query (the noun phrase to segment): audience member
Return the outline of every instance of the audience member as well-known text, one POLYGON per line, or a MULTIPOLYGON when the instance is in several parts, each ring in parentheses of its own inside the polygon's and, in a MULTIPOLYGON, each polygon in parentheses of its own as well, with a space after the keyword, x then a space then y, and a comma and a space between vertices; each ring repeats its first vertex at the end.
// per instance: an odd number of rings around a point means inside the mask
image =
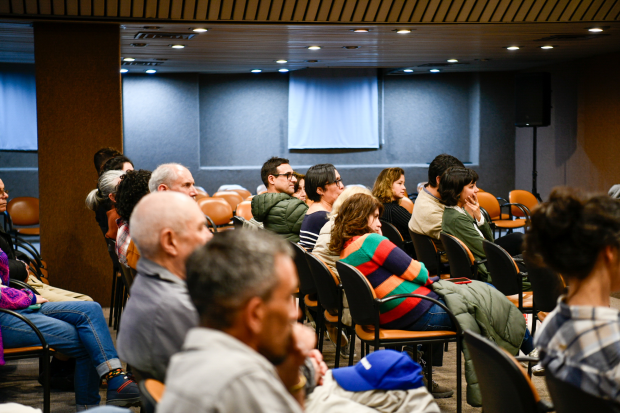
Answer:
MULTIPOLYGON (((489 224, 482 215, 477 197, 478 190, 477 186, 478 174, 471 169, 458 167, 454 167, 447 170, 442 176, 439 186, 442 202, 446 207, 443 215, 442 226, 443 231, 458 238, 467 246, 477 260, 487 259, 481 242, 485 239, 496 243, 504 248, 511 256, 521 255, 523 234, 519 233, 509 234, 495 240, 489 224)), ((477 273, 482 281, 491 282, 491 275, 484 264, 479 264, 477 273)), ((524 290, 530 288, 530 282, 522 282, 524 290)))
POLYGON ((172 191, 184 193, 194 199, 197 194, 193 177, 190 171, 185 166, 175 163, 169 163, 158 166, 153 172, 149 181, 149 188, 150 192, 163 191, 172 191))
POLYGON ((611 187, 608 192, 608 195, 613 198, 620 198, 620 184, 616 184, 611 187))
POLYGON ((129 170, 134 170, 134 166, 132 161, 124 155, 118 155, 113 158, 109 159, 102 167, 101 173, 111 170, 121 170, 125 172, 129 170))
POLYGON ((116 149, 109 147, 105 147, 107 148, 102 148, 97 151, 94 156, 94 165, 96 169, 98 175, 100 175, 102 170, 103 165, 110 159, 123 154, 116 149))
POLYGON ((99 176, 97 188, 92 190, 88 195, 85 202, 88 208, 96 212, 96 219, 105 237, 116 240, 116 235, 118 228, 115 222, 118 218, 118 214, 114 206, 114 201, 117 188, 120 178, 125 172, 116 170, 107 171, 99 176))
POLYGON ((124 309, 117 344, 120 357, 137 370, 142 378, 154 378, 160 381, 164 381, 166 370, 171 356, 180 350, 187 332, 198 325, 198 315, 187 291, 185 262, 188 256, 198 247, 205 244, 213 236, 207 227, 205 217, 198 205, 185 195, 168 191, 151 193, 140 200, 134 209, 130 219, 131 236, 140 251, 141 257, 137 265, 137 274, 130 291, 130 297, 124 309))
POLYGON ((300 366, 304 365, 307 356, 316 354, 314 332, 295 322, 298 314, 293 296, 298 284, 291 248, 286 241, 266 231, 226 231, 192 254, 187 263, 187 282, 190 295, 200 317, 200 327, 189 331, 181 352, 172 357, 167 373, 166 391, 158 407, 158 413, 209 411, 236 412, 272 412, 276 411, 301 412, 307 386, 316 384, 308 381, 306 376, 300 375, 300 366))
MULTIPOLYGON (((0 308, 13 310, 30 320, 40 330, 48 345, 64 355, 75 358, 75 393, 77 412, 100 404, 99 385, 101 377, 107 379, 107 404, 121 406, 139 405, 140 399, 137 385, 125 375, 117 355, 100 304, 93 302, 50 302, 41 296, 33 294, 30 290, 20 290, 9 287, 10 269, 7 254, 0 250, 0 275, 2 287, 0 291, 0 308)), ((6 348, 40 346, 39 337, 27 324, 17 317, 4 313, 0 313, 1 334, 0 339, 0 365, 4 364, 2 345, 6 348)))
POLYGON ((134 171, 130 170, 123 175, 118 185, 116 197, 116 207, 119 217, 117 221, 118 230, 116 241, 116 252, 120 263, 127 266, 127 252, 131 239, 129 228, 129 220, 134 208, 140 199, 149 193, 148 184, 151 175, 151 171, 142 170, 134 171))
POLYGON ((253 197, 251 202, 252 208, 252 214, 255 220, 263 223, 264 228, 276 233, 293 242, 299 242, 299 234, 304 217, 308 207, 303 201, 292 196, 295 191, 294 187, 296 180, 295 174, 289 163, 288 159, 272 157, 261 167, 261 179, 267 188, 267 192, 253 197))
MULTIPOLYGON (((428 236, 432 239, 439 251, 445 251, 440 240, 440 233, 442 229, 442 219, 445 206, 441 202, 441 196, 438 189, 441 177, 445 171, 451 167, 456 166, 464 167, 461 161, 453 156, 445 154, 441 154, 434 158, 429 167, 428 174, 428 182, 419 193, 416 199, 415 206, 411 219, 408 225, 412 232, 428 236)), ((442 262, 447 262, 447 258, 445 254, 441 255, 442 262)))
POLYGON ((297 181, 295 182, 294 187, 294 192, 292 196, 301 200, 305 202, 307 201, 307 195, 305 191, 305 175, 295 172, 295 177, 297 181))
POLYGON ((556 377, 573 385, 592 395, 620 402, 620 379, 617 373, 620 365, 620 314, 618 310, 610 307, 610 293, 620 291, 620 201, 603 195, 585 196, 572 189, 557 187, 551 193, 548 202, 543 203, 532 213, 530 230, 525 237, 525 256, 538 265, 544 264, 563 276, 568 285, 568 293, 559 298, 557 308, 547 316, 535 341, 541 357, 541 364, 556 377))
POLYGON ((381 219, 394 225, 400 233, 404 241, 412 241, 408 228, 409 223, 412 217, 411 213, 400 205, 400 200, 407 196, 405 184, 405 177, 403 168, 396 167, 394 168, 388 168, 381 171, 374 184, 373 191, 373 196, 383 203, 384 207, 383 213, 381 219))
POLYGON ((332 209, 333 204, 342 192, 344 188, 340 175, 333 165, 329 164, 319 164, 309 168, 305 176, 306 184, 306 193, 308 197, 313 203, 307 211, 302 224, 300 234, 300 244, 307 250, 312 252, 321 229, 327 221, 327 215, 332 209))

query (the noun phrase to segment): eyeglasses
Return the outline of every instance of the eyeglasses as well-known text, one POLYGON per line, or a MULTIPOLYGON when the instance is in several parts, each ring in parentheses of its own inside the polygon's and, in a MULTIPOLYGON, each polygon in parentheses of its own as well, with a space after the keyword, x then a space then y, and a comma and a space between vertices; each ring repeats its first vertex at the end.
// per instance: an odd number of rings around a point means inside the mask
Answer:
POLYGON ((285 176, 287 180, 289 180, 290 181, 294 175, 294 172, 286 172, 288 173, 278 174, 273 174, 273 176, 277 177, 281 176, 285 176))
POLYGON ((340 187, 344 185, 341 178, 336 179, 334 182, 331 183, 335 184, 340 187))
POLYGON ((4 188, 0 189, 0 197, 6 195, 8 196, 9 194, 8 190, 9 189, 4 188))

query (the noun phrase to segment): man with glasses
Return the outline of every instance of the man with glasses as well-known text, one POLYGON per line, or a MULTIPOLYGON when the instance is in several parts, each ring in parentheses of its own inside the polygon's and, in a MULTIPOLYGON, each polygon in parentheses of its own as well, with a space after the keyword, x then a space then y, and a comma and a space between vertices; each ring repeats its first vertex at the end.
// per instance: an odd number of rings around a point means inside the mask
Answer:
POLYGON ((256 196, 252 198, 252 213, 255 220, 262 222, 265 228, 274 232, 293 242, 299 242, 299 235, 302 223, 308 207, 304 202, 292 196, 297 179, 291 166, 288 159, 272 157, 261 167, 261 179, 267 188, 267 192, 256 196))

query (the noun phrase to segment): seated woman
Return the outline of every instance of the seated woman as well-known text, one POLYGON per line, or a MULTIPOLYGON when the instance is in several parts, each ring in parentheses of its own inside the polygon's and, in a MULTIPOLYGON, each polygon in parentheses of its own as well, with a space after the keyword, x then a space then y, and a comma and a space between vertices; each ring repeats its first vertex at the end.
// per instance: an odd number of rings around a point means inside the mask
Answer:
POLYGON ((320 164, 310 167, 305 176, 306 192, 307 196, 313 203, 307 211, 301 226, 300 235, 300 243, 307 251, 312 251, 314 247, 320 231, 327 221, 327 215, 332 209, 333 204, 342 192, 344 188, 340 175, 333 165, 329 164, 320 164))
POLYGON ((295 191, 292 196, 301 200, 305 202, 307 202, 307 196, 305 190, 305 175, 295 172, 294 175, 297 180, 294 184, 294 191, 295 191))
POLYGON ((541 357, 541 364, 558 379, 565 381, 595 396, 608 398, 620 403, 620 311, 610 307, 610 294, 620 290, 620 201, 603 195, 585 197, 568 188, 557 188, 552 191, 548 202, 542 203, 532 214, 531 228, 525 238, 525 256, 534 262, 546 265, 563 276, 568 285, 568 293, 560 298, 554 311, 547 316, 535 341, 541 357))
MULTIPOLYGON (((124 172, 134 169, 133 164, 128 158, 122 155, 118 155, 108 159, 105 163, 102 164, 100 173, 99 174, 100 178, 106 171, 120 171, 124 172)), ((110 206, 104 204, 99 206, 95 211, 95 217, 104 235, 109 232, 108 217, 106 213, 110 210, 105 208, 110 206)))
MULTIPOLYGON (((0 250, 0 308, 14 310, 32 321, 42 333, 50 347, 63 354, 76 359, 75 374, 75 394, 77 411, 81 411, 100 403, 99 386, 101 378, 107 378, 107 404, 121 406, 139 405, 140 400, 138 387, 134 381, 127 378, 119 360, 99 303, 81 301, 52 303, 28 290, 20 290, 8 287, 10 277, 8 259, 6 253, 0 250), (40 309, 28 309, 35 304, 41 304, 40 309)), ((39 339, 29 326, 15 316, 0 312, 0 365, 4 364, 2 346, 9 348, 36 346, 40 345, 39 339)))
MULTIPOLYGON (((443 231, 458 238, 466 245, 477 260, 486 259, 482 241, 486 239, 499 245, 507 251, 510 255, 515 256, 521 254, 523 233, 517 233, 509 234, 495 240, 489 223, 484 218, 481 212, 477 197, 478 190, 477 185, 478 175, 474 170, 460 167, 452 167, 444 172, 441 178, 438 190, 441 196, 441 201, 446 207, 443 214, 442 227, 443 231)), ((485 265, 481 263, 478 267, 478 273, 482 281, 491 282, 491 277, 485 265)), ((531 288, 529 282, 523 282, 523 290, 531 288)))
POLYGON ((148 183, 152 172, 145 170, 139 170, 137 171, 127 171, 122 177, 117 189, 116 200, 116 207, 119 217, 117 220, 118 229, 116 241, 116 252, 120 263, 128 267, 127 256, 127 251, 131 241, 129 226, 129 219, 134 208, 140 199, 149 193, 148 183))
MULTIPOLYGON (((100 210, 105 212, 107 221, 107 231, 104 232, 104 237, 116 240, 117 229, 116 221, 119 217, 114 205, 115 196, 120 179, 125 172, 117 170, 111 170, 103 173, 99 178, 97 188, 93 189, 88 195, 85 201, 87 207, 96 213, 96 218, 100 214, 100 210)), ((101 226, 102 232, 106 227, 101 226)))
POLYGON ((388 168, 381 171, 374 184, 372 195, 384 204, 384 208, 381 219, 390 223, 396 227, 405 241, 412 241, 408 229, 408 224, 411 218, 411 213, 400 205, 400 200, 406 196, 405 177, 403 168, 388 168))

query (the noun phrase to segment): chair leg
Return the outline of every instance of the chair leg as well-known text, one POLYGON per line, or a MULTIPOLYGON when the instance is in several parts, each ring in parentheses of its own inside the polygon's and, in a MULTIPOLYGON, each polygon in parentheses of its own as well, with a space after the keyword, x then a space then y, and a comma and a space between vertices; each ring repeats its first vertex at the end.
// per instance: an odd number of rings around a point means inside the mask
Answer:
POLYGON ((114 312, 116 288, 116 282, 117 274, 115 269, 113 267, 113 271, 112 288, 110 306, 109 320, 108 324, 110 328, 112 325, 112 321, 114 316, 114 312))
POLYGON ((457 413, 461 413, 462 409, 462 382, 461 359, 462 337, 457 337, 457 349, 456 347, 457 355, 456 361, 457 363, 457 413))
POLYGON ((428 352, 428 357, 426 357, 427 377, 427 386, 430 393, 432 394, 432 368, 433 350, 433 346, 434 345, 430 344, 427 346, 428 352))
POLYGON ((449 343, 447 340, 445 343, 445 349, 444 347, 445 352, 448 352, 449 350, 449 343))
POLYGON ((317 307, 317 316, 315 320, 316 330, 318 337, 318 347, 319 351, 323 351, 324 338, 325 326, 325 322, 322 314, 319 310, 320 307, 317 307))
POLYGON ((45 350, 39 362, 42 363, 43 372, 44 380, 43 378, 44 394, 44 406, 43 413, 50 413, 50 358, 49 351, 45 350))
POLYGON ((350 338, 350 344, 349 355, 348 366, 352 366, 353 365, 355 349, 355 342, 356 336, 355 331, 353 325, 353 330, 351 335, 350 338))
POLYGON ((533 339, 534 337, 534 335, 536 331, 536 327, 538 319, 536 310, 534 309, 533 308, 532 317, 532 328, 531 335, 533 339))
POLYGON ((342 332, 342 324, 340 323, 338 324, 337 333, 336 346, 335 363, 334 368, 339 368, 340 366, 340 351, 342 343, 341 344, 342 332))

